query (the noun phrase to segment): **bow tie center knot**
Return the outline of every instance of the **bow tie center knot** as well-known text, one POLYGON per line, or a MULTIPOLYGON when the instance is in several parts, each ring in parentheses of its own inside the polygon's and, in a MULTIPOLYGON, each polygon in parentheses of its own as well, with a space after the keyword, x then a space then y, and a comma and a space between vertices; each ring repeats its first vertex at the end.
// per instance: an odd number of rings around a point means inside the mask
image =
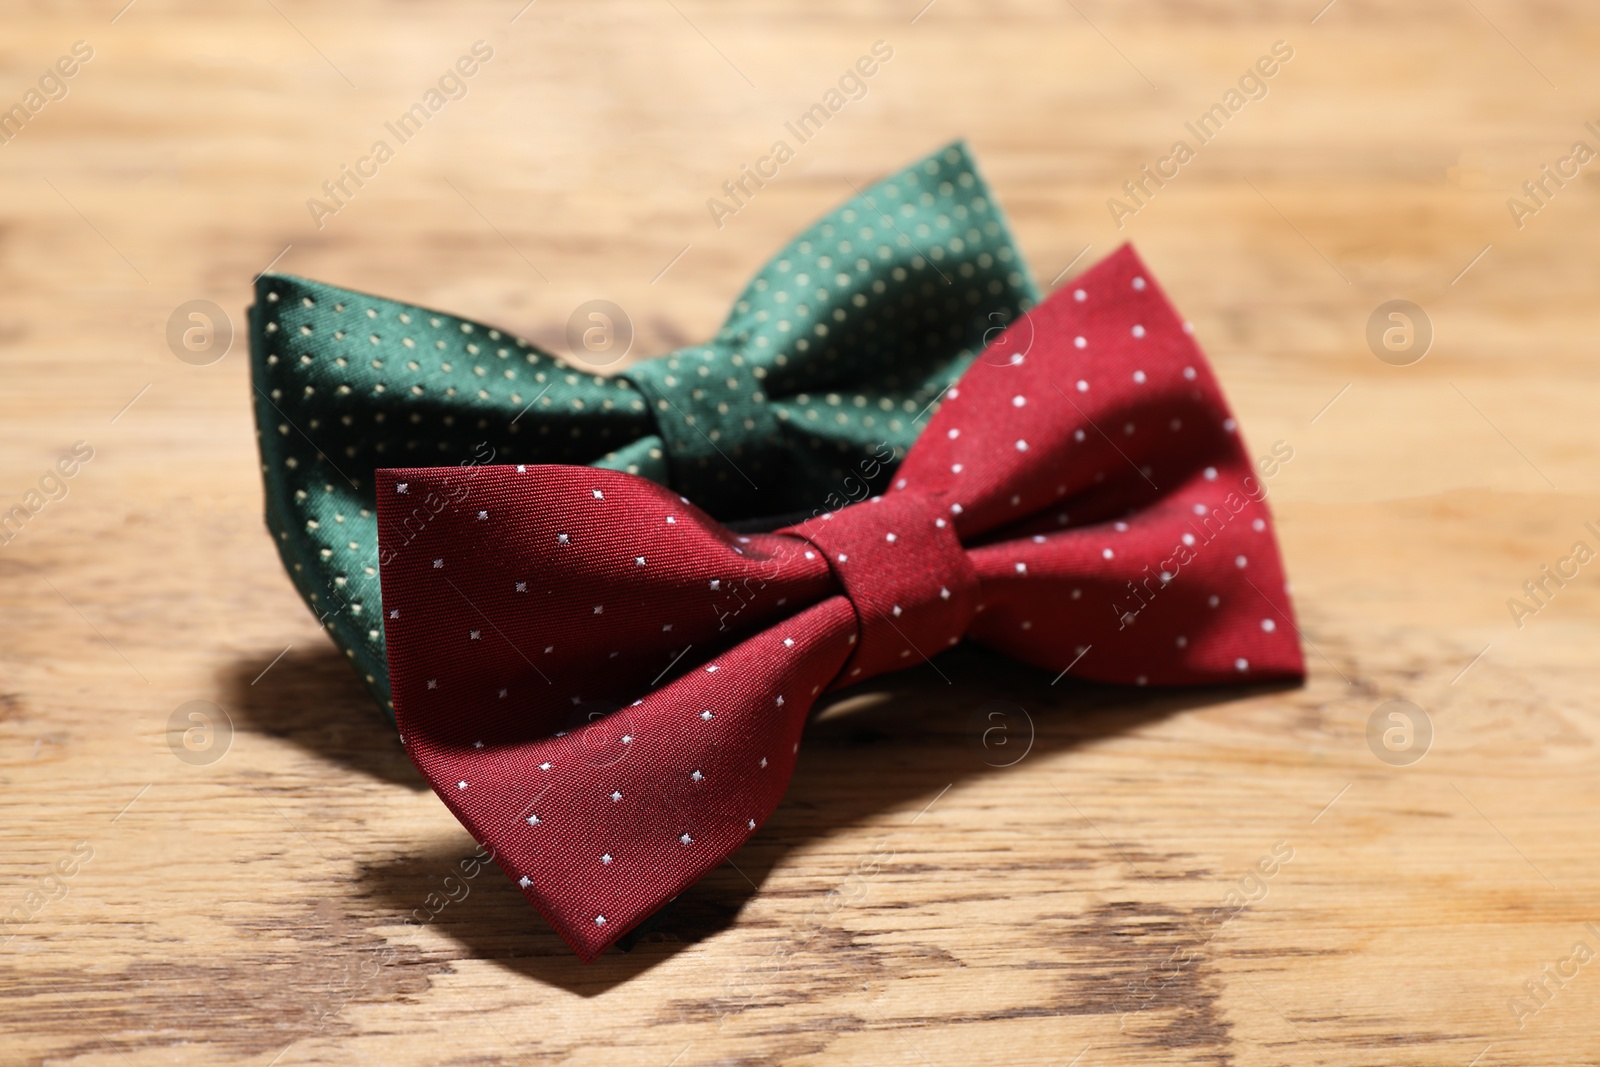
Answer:
POLYGON ((659 428, 676 487, 695 502, 715 512, 732 490, 742 494, 753 486, 771 484, 780 474, 781 451, 774 445, 782 436, 755 367, 743 355, 710 345, 633 365, 624 374, 643 394, 659 428))
POLYGON ((836 688, 882 672, 904 669, 930 658, 959 642, 976 611, 979 595, 978 577, 950 522, 939 507, 916 493, 896 492, 809 520, 781 532, 800 536, 821 550, 857 614, 859 639, 855 651, 834 683, 836 688))

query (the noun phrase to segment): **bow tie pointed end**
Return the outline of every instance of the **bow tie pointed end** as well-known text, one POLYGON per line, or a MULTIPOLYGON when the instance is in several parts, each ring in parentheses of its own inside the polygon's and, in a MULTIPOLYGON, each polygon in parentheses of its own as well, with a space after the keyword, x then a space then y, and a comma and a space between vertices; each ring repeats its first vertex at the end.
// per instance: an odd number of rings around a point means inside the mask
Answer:
POLYGON ((1046 670, 1112 684, 1180 686, 1301 678, 1304 665, 1265 495, 1211 370, 1183 324, 1130 247, 1124 247, 1006 329, 946 394, 885 493, 768 533, 734 533, 670 488, 619 471, 547 464, 379 470, 375 489, 390 680, 406 750, 444 801, 580 957, 589 960, 736 851, 774 811, 789 783, 810 709, 824 693, 919 663, 966 639, 1046 670))

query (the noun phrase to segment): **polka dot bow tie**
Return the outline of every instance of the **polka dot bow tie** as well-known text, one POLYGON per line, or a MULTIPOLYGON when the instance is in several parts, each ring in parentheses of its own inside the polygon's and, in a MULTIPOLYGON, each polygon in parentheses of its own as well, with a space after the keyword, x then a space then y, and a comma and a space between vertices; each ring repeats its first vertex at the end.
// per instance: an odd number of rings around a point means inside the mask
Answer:
POLYGON ((624 473, 583 467, 515 465, 379 470, 377 500, 392 685, 402 740, 433 788, 577 953, 588 960, 725 859, 775 810, 792 773, 805 720, 820 693, 922 662, 966 637, 1030 664, 1104 683, 1183 685, 1300 677, 1304 669, 1265 496, 1206 361, 1131 249, 1123 248, 1003 332, 948 394, 886 493, 766 534, 730 532, 673 490, 624 473))
MULTIPOLYGON (((264 274, 250 318, 255 401, 266 493, 266 520, 295 586, 390 714, 372 473, 382 466, 505 463, 586 463, 636 474, 676 489, 722 520, 806 512, 849 486, 881 491, 922 426, 927 409, 982 348, 1039 297, 1002 216, 965 145, 956 142, 864 191, 802 233, 757 273, 712 341, 630 366, 618 377, 597 376, 594 365, 624 352, 590 353, 579 342, 566 363, 503 331, 457 317, 289 276, 264 274)), ((603 316, 577 322, 580 336, 623 326, 603 316)))

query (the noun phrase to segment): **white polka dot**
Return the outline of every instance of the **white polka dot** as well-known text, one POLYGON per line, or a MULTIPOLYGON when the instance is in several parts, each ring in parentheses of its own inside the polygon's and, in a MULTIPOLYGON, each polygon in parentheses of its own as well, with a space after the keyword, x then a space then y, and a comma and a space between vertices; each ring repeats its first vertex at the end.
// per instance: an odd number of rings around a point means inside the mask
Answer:
POLYGON ((1020 407, 1025 406, 1026 402, 1025 396, 1018 395, 1013 397, 1012 403, 1014 407, 1020 407))
POLYGON ((1185 367, 1183 374, 1184 378, 1191 381, 1195 380, 1197 376, 1196 370, 1192 367, 1185 367))
POLYGON ((1146 373, 1142 370, 1136 370, 1132 376, 1132 380, 1138 384, 1144 384, 1147 379, 1146 373))
POLYGON ((1132 327, 1131 332, 1132 336, 1136 338, 1142 338, 1147 334, 1144 326, 1136 324, 1132 327))
MULTIPOLYGON (((957 428, 952 428, 947 433, 947 437, 952 440, 958 438, 961 431, 957 428)), ((903 488, 904 481, 903 478, 900 483, 903 488)))
POLYGON ((1087 392, 1089 388, 1089 383, 1085 380, 1081 379, 1077 381, 1076 386, 1077 390, 1081 392, 1087 392))
POLYGON ((1235 560, 1236 567, 1242 569, 1247 566, 1247 558, 1243 555, 1238 555, 1235 560))
POLYGON ((1208 466, 1204 469, 1203 474, 1206 480, 1215 481, 1218 475, 1216 468, 1208 466))
POLYGON ((1102 557, 1105 559, 1112 559, 1114 556, 1114 552, 1110 547, 1102 549, 1102 557))
POLYGON ((1132 280, 1132 287, 1136 290, 1143 290, 1146 286, 1146 280, 1141 276, 1135 276, 1132 280))
POLYGON ((1087 341, 1085 337, 1080 335, 1075 337, 1074 342, 1075 347, 1079 349, 1084 349, 1087 345, 1087 341))
POLYGON ((1276 628, 1275 621, 1269 618, 1261 620, 1261 629, 1265 632, 1274 632, 1276 628))
POLYGON ((1015 442, 1016 451, 1028 451, 1028 445, 1025 440, 1020 439, 1015 442))
POLYGON ((1083 302, 1087 297, 1086 291, 1080 288, 1074 291, 1074 297, 1076 301, 1083 302))
POLYGON ((1241 657, 1235 660, 1235 668, 1240 672, 1247 672, 1249 668, 1249 664, 1247 659, 1241 657))
POLYGON ((1266 524, 1265 519, 1257 518, 1252 521, 1252 528, 1257 532, 1263 532, 1266 528, 1266 524))
POLYGON ((1176 638, 1176 646, 1181 649, 1186 647, 1188 642, 1186 637, 1181 635, 1176 638))

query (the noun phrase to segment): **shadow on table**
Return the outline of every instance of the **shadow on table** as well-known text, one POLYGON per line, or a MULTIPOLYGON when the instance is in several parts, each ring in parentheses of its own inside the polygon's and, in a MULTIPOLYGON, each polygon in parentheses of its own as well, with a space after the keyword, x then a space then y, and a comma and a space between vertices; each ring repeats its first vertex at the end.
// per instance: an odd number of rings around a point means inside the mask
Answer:
POLYGON ((429 788, 400 745, 397 732, 336 648, 324 640, 309 648, 293 646, 274 662, 275 653, 241 659, 226 669, 221 680, 225 709, 237 720, 235 726, 293 743, 317 758, 338 763, 366 775, 419 791, 429 788))
MULTIPOLYGON (((912 810, 935 803, 946 788, 974 776, 1003 774, 1012 766, 1134 730, 1176 713, 1293 685, 1165 690, 1132 689, 1063 680, 973 646, 962 646, 921 667, 877 680, 824 704, 808 726, 790 788, 773 816, 732 858, 682 894, 591 964, 581 963, 505 877, 481 878, 467 899, 440 912, 436 926, 473 956, 582 996, 593 996, 642 974, 686 948, 732 926, 788 851, 835 833, 843 826, 882 818, 887 810, 912 810)), ((460 850, 439 850, 374 866, 363 881, 385 911, 410 910, 438 886, 439 872, 460 861, 460 850)), ((772 933, 780 946, 796 940, 796 931, 774 925, 772 933)), ((885 836, 901 833, 911 818, 884 826, 885 836)))

